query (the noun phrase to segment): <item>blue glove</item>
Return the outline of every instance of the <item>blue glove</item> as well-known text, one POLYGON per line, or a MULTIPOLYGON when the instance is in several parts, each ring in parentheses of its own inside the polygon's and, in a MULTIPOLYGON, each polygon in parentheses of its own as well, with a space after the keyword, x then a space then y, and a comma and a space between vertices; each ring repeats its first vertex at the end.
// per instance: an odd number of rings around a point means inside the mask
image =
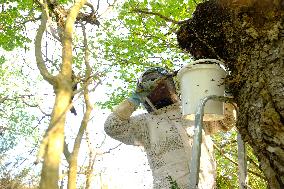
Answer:
POLYGON ((135 104, 136 107, 138 107, 144 100, 149 94, 151 92, 147 91, 141 90, 136 89, 136 91, 132 92, 129 98, 127 99, 130 101, 135 104))
POLYGON ((135 92, 132 92, 131 96, 127 99, 134 104, 135 104, 136 107, 140 107, 139 106, 141 102, 140 96, 135 92))

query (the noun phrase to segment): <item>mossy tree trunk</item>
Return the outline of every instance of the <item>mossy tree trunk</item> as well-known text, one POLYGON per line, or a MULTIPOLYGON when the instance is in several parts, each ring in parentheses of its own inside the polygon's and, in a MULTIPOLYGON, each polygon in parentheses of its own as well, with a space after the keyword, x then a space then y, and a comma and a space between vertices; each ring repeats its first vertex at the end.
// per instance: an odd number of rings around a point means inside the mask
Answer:
POLYGON ((284 54, 283 47, 283 41, 273 42, 267 45, 267 40, 263 40, 262 42, 256 43, 254 48, 249 50, 250 51, 241 57, 246 63, 245 69, 242 74, 246 79, 242 85, 236 97, 238 103, 240 114, 239 112, 238 128, 244 139, 253 147, 254 151, 257 155, 260 162, 260 167, 262 168, 271 188, 284 188, 284 182, 284 116, 284 69, 283 58, 284 54))
POLYGON ((179 45, 182 49, 189 51, 195 58, 215 58, 223 60, 230 73, 225 82, 228 91, 233 94, 239 108, 239 116, 237 122, 237 127, 243 139, 251 145, 260 162, 260 166, 267 178, 270 188, 284 188, 284 61, 284 1, 278 0, 273 1, 263 0, 210 0, 198 5, 193 17, 186 24, 182 25, 177 34, 179 45))

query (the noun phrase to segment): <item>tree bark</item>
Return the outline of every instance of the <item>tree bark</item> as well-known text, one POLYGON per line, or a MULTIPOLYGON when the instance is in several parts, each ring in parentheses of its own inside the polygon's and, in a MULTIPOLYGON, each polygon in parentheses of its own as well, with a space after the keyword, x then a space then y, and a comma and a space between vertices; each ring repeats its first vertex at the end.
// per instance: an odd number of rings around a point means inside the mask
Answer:
POLYGON ((44 159, 41 176, 40 187, 42 189, 54 188, 58 188, 59 166, 60 161, 63 148, 64 134, 64 128, 66 116, 66 112, 68 108, 70 101, 72 91, 71 90, 70 84, 66 78, 61 75, 56 76, 52 76, 48 71, 44 63, 41 52, 41 44, 43 32, 45 31, 47 17, 48 13, 47 8, 45 4, 41 4, 42 8, 42 19, 41 24, 37 32, 35 43, 35 52, 37 63, 38 68, 41 74, 45 80, 52 84, 55 90, 56 97, 55 102, 51 116, 51 120, 48 129, 44 138, 41 145, 39 158, 43 157, 44 159))
POLYGON ((66 113, 70 108, 70 101, 72 93, 72 81, 71 77, 72 73, 72 36, 74 23, 79 12, 79 11, 86 1, 87 0, 82 0, 75 3, 67 17, 63 36, 63 40, 62 61, 60 73, 56 76, 52 76, 48 71, 44 63, 41 52, 41 45, 42 35, 45 30, 48 15, 48 11, 47 4, 40 1, 37 2, 41 5, 42 11, 42 21, 40 26, 37 32, 35 43, 35 52, 37 63, 38 68, 43 78, 53 85, 54 90, 56 97, 55 102, 51 116, 51 120, 47 131, 42 143, 40 151, 40 156, 44 157, 44 159, 41 176, 40 185, 41 189, 58 189, 59 171, 59 167, 63 150, 64 140, 64 129, 66 117, 66 113))
POLYGON ((88 130, 86 130, 86 140, 88 145, 89 151, 89 155, 88 153, 89 158, 88 165, 86 169, 87 169, 85 175, 86 173, 85 189, 91 189, 91 185, 93 177, 93 172, 94 164, 96 159, 96 155, 92 146, 90 139, 88 130))
POLYGON ((238 128, 240 132, 250 144, 253 148, 259 159, 261 168, 269 181, 270 188, 284 188, 284 124, 283 115, 284 105, 284 85, 283 81, 284 75, 283 52, 283 42, 282 40, 268 44, 269 43, 265 40, 250 50, 249 54, 242 56, 242 59, 246 61, 248 64, 245 68, 243 75, 246 79, 239 91, 236 98, 238 103, 240 113, 238 123, 238 128))
POLYGON ((59 169, 59 165, 61 160, 61 155, 63 150, 64 136, 64 128, 66 117, 66 110, 67 112, 69 107, 72 90, 71 89, 71 85, 68 85, 68 82, 66 82, 66 79, 59 79, 62 77, 58 77, 58 84, 56 90, 56 97, 55 102, 51 116, 51 120, 50 123, 49 128, 46 135, 43 140, 43 147, 45 151, 44 154, 44 159, 41 176, 40 187, 42 189, 54 188, 58 188, 59 169))
POLYGON ((71 154, 69 163, 68 184, 68 189, 75 189, 77 188, 76 184, 77 176, 77 161, 81 143, 84 134, 87 127, 92 109, 92 106, 89 99, 89 93, 88 88, 89 84, 89 80, 91 73, 92 70, 89 64, 89 51, 87 42, 87 38, 85 28, 85 27, 82 23, 82 27, 84 39, 84 43, 85 61, 86 70, 85 71, 85 79, 86 83, 84 83, 84 90, 83 88, 84 95, 84 99, 86 107, 86 110, 83 118, 77 135, 75 141, 73 151, 71 154))
POLYGON ((68 189, 76 189, 77 171, 77 161, 81 143, 83 136, 84 133, 87 126, 92 108, 89 106, 87 106, 87 110, 86 111, 80 127, 76 138, 75 141, 73 151, 71 154, 70 159, 69 169, 68 178, 68 189))
POLYGON ((225 81, 226 87, 229 92, 233 94, 239 108, 239 116, 237 122, 237 127, 243 139, 251 145, 260 162, 260 166, 269 182, 269 187, 277 189, 284 188, 284 64, 283 60, 284 54, 284 23, 283 19, 284 11, 284 2, 279 0, 272 1, 264 0, 239 0, 235 1, 231 0, 210 0, 198 5, 193 16, 186 24, 182 25, 177 33, 177 37, 180 47, 190 52, 193 57, 198 58, 214 58, 223 60, 230 73, 225 81))

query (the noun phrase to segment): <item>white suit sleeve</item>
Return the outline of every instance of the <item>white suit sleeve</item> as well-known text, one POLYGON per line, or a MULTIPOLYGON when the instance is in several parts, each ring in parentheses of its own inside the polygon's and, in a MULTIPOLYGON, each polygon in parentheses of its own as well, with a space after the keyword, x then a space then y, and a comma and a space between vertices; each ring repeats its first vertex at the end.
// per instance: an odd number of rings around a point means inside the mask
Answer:
POLYGON ((126 144, 131 145, 144 146, 145 140, 147 136, 147 125, 145 117, 145 115, 143 114, 135 116, 131 116, 131 115, 135 110, 136 108, 134 104, 127 100, 123 102, 110 114, 105 122, 104 127, 106 133, 111 137, 126 144))

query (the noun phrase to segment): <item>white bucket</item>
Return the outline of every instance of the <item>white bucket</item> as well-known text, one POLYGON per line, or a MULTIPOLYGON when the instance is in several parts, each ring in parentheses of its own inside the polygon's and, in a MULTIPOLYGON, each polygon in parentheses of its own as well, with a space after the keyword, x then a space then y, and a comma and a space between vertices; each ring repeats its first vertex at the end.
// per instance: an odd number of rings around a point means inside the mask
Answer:
MULTIPOLYGON (((224 79, 226 75, 226 71, 218 65, 223 63, 219 61, 214 59, 202 59, 193 62, 183 67, 178 73, 178 77, 180 81, 181 98, 183 118, 185 119, 194 120, 196 111, 201 99, 207 96, 213 95, 224 96, 224 85, 222 85, 224 79)), ((211 121, 220 120, 224 118, 224 113, 223 102, 208 100, 205 106, 204 113, 203 121, 211 121)))

